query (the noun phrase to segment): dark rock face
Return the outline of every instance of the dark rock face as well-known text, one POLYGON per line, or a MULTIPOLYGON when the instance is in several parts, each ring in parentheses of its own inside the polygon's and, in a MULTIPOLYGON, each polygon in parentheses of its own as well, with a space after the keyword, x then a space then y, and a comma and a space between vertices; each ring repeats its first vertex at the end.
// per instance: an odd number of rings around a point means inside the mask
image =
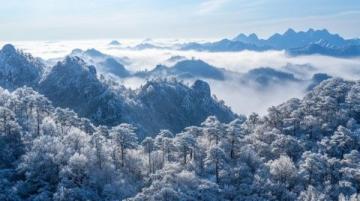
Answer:
POLYGON ((147 121, 153 121, 149 124, 157 125, 159 121, 162 124, 168 125, 173 131, 179 131, 187 125, 192 125, 190 124, 199 125, 208 116, 212 114, 218 117, 222 121, 227 122, 237 117, 229 108, 213 99, 211 96, 210 87, 206 82, 197 80, 191 88, 185 85, 175 81, 171 82, 155 81, 148 82, 139 92, 139 99, 144 107, 145 113, 149 115, 147 121), (166 117, 164 118, 158 118, 160 117, 166 117))

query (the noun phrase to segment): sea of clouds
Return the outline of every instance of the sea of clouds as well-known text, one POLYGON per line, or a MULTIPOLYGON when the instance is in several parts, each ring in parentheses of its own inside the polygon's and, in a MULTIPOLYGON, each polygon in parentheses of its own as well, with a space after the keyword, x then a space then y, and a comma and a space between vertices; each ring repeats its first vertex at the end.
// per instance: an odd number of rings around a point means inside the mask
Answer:
MULTIPOLYGON (((208 52, 186 51, 163 49, 155 49, 135 50, 131 47, 144 42, 143 40, 130 39, 128 40, 119 40, 121 46, 109 46, 110 40, 65 41, 20 41, 10 42, 0 41, 0 47, 7 43, 11 43, 19 49, 46 60, 56 58, 61 58, 67 55, 74 49, 79 48, 84 50, 94 48, 106 54, 122 58, 126 57, 129 63, 124 66, 130 71, 135 72, 141 70, 152 70, 157 64, 174 65, 168 59, 173 56, 183 56, 187 58, 194 58, 203 60, 208 63, 217 67, 241 73, 245 73, 252 69, 262 67, 267 67, 290 72, 286 66, 292 66, 303 65, 312 67, 310 68, 298 68, 299 73, 295 74, 299 79, 310 79, 313 74, 318 72, 325 73, 335 77, 341 77, 347 79, 358 80, 360 77, 360 58, 337 58, 317 55, 292 57, 288 55, 283 51, 276 51, 256 52, 252 51, 232 52, 208 52)), ((206 80, 210 85, 213 93, 217 98, 225 101, 235 112, 248 115, 253 112, 264 114, 269 106, 277 105, 293 97, 301 98, 306 92, 306 85, 294 84, 281 85, 269 87, 265 90, 259 90, 253 87, 246 86, 232 79, 227 79, 224 81, 206 80)), ((178 44, 187 41, 181 40, 167 39, 151 40, 149 39, 145 42, 165 47, 178 44)), ((135 89, 142 85, 146 81, 138 78, 128 78, 130 79, 119 80, 126 86, 135 89)), ((184 81, 191 84, 192 80, 184 81)))

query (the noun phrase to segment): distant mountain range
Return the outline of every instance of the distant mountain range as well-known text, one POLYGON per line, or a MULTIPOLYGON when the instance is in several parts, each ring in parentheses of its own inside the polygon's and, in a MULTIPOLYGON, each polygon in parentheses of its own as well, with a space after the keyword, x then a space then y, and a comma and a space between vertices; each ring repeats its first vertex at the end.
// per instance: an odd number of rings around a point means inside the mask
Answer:
POLYGON ((290 49, 289 48, 288 53, 295 56, 298 55, 308 55, 317 54, 330 56, 341 57, 353 57, 360 56, 360 45, 351 44, 349 45, 341 46, 337 46, 333 45, 326 41, 322 40, 319 41, 314 43, 311 43, 303 47, 296 48, 290 49))
POLYGON ((213 52, 234 51, 252 50, 253 51, 278 50, 285 50, 292 55, 302 55, 317 54, 340 57, 353 57, 360 56, 360 39, 345 39, 340 36, 341 35, 329 33, 327 29, 319 30, 310 29, 306 32, 302 31, 297 32, 292 29, 288 29, 285 33, 281 34, 277 33, 266 39, 259 39, 255 33, 249 35, 241 34, 232 39, 224 39, 216 42, 200 43, 189 43, 183 44, 179 49, 184 50, 211 51, 213 52))
POLYGON ((290 28, 285 33, 281 34, 277 33, 271 36, 267 39, 259 39, 256 34, 251 34, 247 36, 243 34, 241 34, 234 38, 233 41, 241 42, 246 43, 253 44, 259 46, 268 46, 274 49, 289 49, 307 46, 308 44, 315 43, 319 41, 326 41, 331 44, 336 46, 359 45, 360 41, 359 39, 355 39, 347 40, 343 38, 337 34, 331 34, 328 30, 324 29, 322 30, 318 30, 310 29, 306 32, 302 31, 297 32, 290 28))
MULTIPOLYGON (((360 56, 360 38, 346 39, 337 34, 330 33, 327 29, 316 30, 311 28, 306 31, 296 31, 290 28, 282 34, 276 33, 266 39, 261 39, 254 33, 247 35, 242 33, 231 39, 223 39, 213 42, 198 42, 178 43, 171 45, 160 45, 155 43, 151 40, 147 39, 136 45, 131 47, 122 47, 136 50, 155 49, 188 50, 218 52, 234 52, 247 50, 254 51, 285 50, 290 56, 309 55, 315 54, 338 57, 355 57, 360 56)), ((109 43, 109 48, 118 48, 121 44, 115 40, 109 43)))
POLYGON ((260 46, 250 43, 246 43, 238 41, 235 41, 227 39, 223 39, 223 40, 215 42, 201 43, 194 43, 196 42, 184 44, 179 48, 182 50, 189 50, 204 51, 219 52, 238 51, 249 50, 258 51, 262 51, 271 49, 271 47, 266 47, 260 46))

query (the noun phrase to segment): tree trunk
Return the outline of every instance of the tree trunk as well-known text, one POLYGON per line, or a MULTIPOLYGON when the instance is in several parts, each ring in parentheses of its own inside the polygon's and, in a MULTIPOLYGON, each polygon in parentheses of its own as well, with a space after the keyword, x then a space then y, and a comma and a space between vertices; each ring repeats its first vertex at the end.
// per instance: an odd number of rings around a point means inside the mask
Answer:
POLYGON ((167 162, 171 161, 170 160, 170 149, 168 147, 167 152, 167 162))
POLYGON ((3 119, 3 130, 4 134, 6 134, 6 130, 7 120, 5 111, 4 110, 3 119))
POLYGON ((37 117, 37 136, 41 135, 40 134, 40 113, 38 108, 36 109, 37 117))
POLYGON ((99 142, 96 141, 96 144, 97 156, 99 164, 99 169, 102 169, 102 165, 101 152, 99 142))
POLYGON ((216 182, 218 185, 219 181, 219 169, 218 160, 216 160, 215 165, 216 178, 216 182))
POLYGON ((149 175, 151 172, 151 151, 148 152, 148 156, 149 170, 149 175))
POLYGON ((116 151, 117 153, 117 148, 115 148, 113 152, 113 158, 115 165, 115 169, 119 169, 118 160, 116 154, 117 156, 116 151))
POLYGON ((232 138, 231 145, 230 158, 233 159, 234 159, 234 148, 235 140, 233 139, 232 138))
POLYGON ((162 167, 164 167, 165 163, 165 150, 163 147, 162 152, 162 167))
POLYGON ((121 146, 121 167, 124 167, 124 161, 125 155, 123 146, 121 146))
POLYGON ((183 154, 183 158, 184 166, 187 162, 187 153, 184 149, 183 154))

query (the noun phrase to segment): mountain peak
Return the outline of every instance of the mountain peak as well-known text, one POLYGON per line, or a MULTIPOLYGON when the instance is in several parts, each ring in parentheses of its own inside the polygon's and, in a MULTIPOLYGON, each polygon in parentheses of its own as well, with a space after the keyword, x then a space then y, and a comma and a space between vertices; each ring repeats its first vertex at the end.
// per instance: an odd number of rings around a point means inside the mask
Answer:
POLYGON ((15 47, 11 44, 7 44, 5 45, 4 45, 1 51, 5 53, 11 54, 16 52, 16 51, 15 47))
POLYGON ((244 33, 240 33, 240 34, 236 36, 233 40, 238 41, 243 41, 248 39, 248 38, 244 33))
POLYGON ((283 34, 286 35, 294 34, 297 33, 293 30, 295 29, 290 28, 283 34))
POLYGON ((43 71, 45 67, 39 60, 32 57, 32 56, 16 50, 14 46, 10 44, 6 44, 8 45, 4 45, 0 52, 0 86, 10 90, 13 90, 19 87, 24 86, 32 86, 30 87, 36 86, 37 81, 41 78, 43 71))
POLYGON ((232 40, 234 41, 246 43, 253 44, 257 44, 259 40, 258 36, 254 33, 248 35, 248 36, 242 33, 240 34, 232 40))
POLYGON ((196 80, 194 84, 192 85, 192 89, 195 91, 200 93, 201 94, 205 97, 210 97, 211 95, 210 87, 208 83, 204 81, 200 80, 196 80))
POLYGON ((60 66, 67 67, 68 67, 69 72, 77 72, 81 71, 82 72, 87 71, 92 75, 96 77, 96 71, 95 67, 91 65, 87 65, 86 62, 79 57, 75 56, 67 56, 63 62, 60 62, 60 66))
POLYGON ((329 34, 329 31, 328 30, 324 28, 325 29, 321 29, 320 32, 326 33, 329 34))
POLYGON ((164 66, 166 65, 159 64, 157 65, 156 66, 153 70, 154 70, 154 71, 167 69, 169 67, 164 66))
POLYGON ((77 64, 84 65, 85 63, 80 57, 76 56, 66 56, 64 62, 64 63, 69 64, 77 64))
POLYGON ((240 39, 240 37, 243 38, 247 38, 247 37, 244 33, 240 33, 238 36, 240 39))
POLYGON ((115 40, 112 41, 108 44, 112 46, 118 46, 122 44, 118 41, 116 40, 115 40))
POLYGON ((71 52, 71 55, 76 54, 80 54, 84 51, 78 48, 75 48, 77 49, 73 49, 71 52))
POLYGON ((249 35, 248 38, 251 39, 256 39, 257 41, 258 37, 255 33, 253 33, 249 35))
POLYGON ((92 49, 87 49, 84 53, 90 56, 95 57, 101 57, 105 56, 103 53, 98 50, 94 48, 90 48, 92 49))

